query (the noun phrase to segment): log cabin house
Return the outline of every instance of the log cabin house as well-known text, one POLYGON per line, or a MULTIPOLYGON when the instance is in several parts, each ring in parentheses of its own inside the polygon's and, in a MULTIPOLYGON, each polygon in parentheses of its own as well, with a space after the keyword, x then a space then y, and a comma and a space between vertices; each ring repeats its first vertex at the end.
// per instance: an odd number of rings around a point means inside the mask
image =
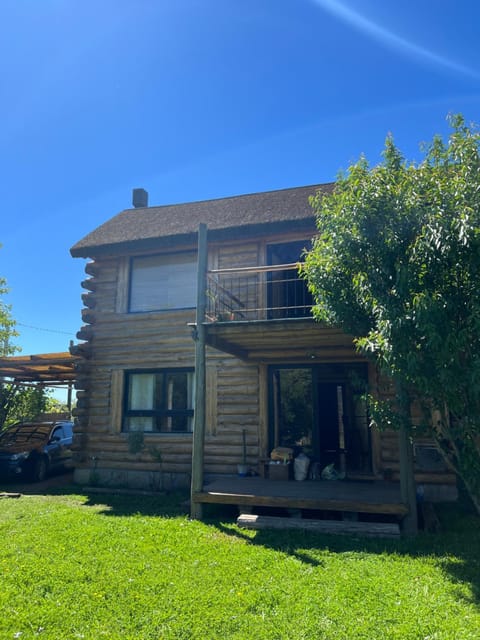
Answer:
MULTIPOLYGON (((335 328, 318 324, 311 316, 312 301, 304 282, 298 277, 298 265, 316 230, 309 198, 317 189, 328 193, 334 185, 326 184, 167 206, 149 207, 144 189, 134 190, 134 207, 121 212, 79 241, 71 250, 72 256, 87 258, 82 329, 73 352, 82 359, 78 367, 75 447, 77 460, 76 481, 145 488, 191 486, 193 501, 198 505, 206 502, 332 509, 331 485, 314 480, 329 463, 348 478, 337 506, 342 511, 376 511, 363 495, 366 486, 395 485, 400 473, 398 434, 370 428, 362 393, 366 383, 380 395, 391 393, 391 387, 353 348, 351 338, 335 328), (289 484, 290 497, 278 494, 292 465, 269 465, 270 452, 277 446, 303 450, 311 460, 309 481, 289 484), (245 463, 252 478, 237 478, 237 465, 245 463), (319 497, 320 485, 329 487, 327 496, 319 497)), ((416 479, 432 497, 455 495, 455 481, 428 442, 416 442, 416 479)), ((405 502, 399 497, 383 497, 377 492, 378 512, 405 514, 405 502)))

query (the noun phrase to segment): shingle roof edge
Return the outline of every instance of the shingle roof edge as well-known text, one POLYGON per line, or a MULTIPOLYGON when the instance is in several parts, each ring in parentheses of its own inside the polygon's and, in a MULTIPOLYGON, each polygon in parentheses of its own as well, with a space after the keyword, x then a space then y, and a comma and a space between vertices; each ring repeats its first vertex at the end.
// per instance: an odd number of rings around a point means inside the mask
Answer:
POLYGON ((130 246, 144 245, 152 242, 194 237, 200 223, 204 222, 213 231, 230 230, 238 228, 251 228, 288 222, 300 222, 300 220, 313 219, 314 215, 309 203, 309 197, 319 191, 328 193, 334 189, 334 182, 318 185, 313 185, 199 201, 177 204, 124 210, 98 227, 73 246, 70 251, 73 257, 90 257, 130 246))

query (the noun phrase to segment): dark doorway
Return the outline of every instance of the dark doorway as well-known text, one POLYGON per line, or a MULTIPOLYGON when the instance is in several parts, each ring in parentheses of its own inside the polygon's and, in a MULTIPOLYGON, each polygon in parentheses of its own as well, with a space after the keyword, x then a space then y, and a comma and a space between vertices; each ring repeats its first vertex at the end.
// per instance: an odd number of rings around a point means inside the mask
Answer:
POLYGON ((325 365, 320 364, 308 366, 270 366, 270 446, 291 446, 297 453, 302 451, 322 467, 333 463, 338 471, 367 473, 371 471, 370 436, 366 406, 363 395, 367 379, 366 366, 354 364, 325 365))
MULTIPOLYGON (((268 273, 267 302, 269 319, 282 318, 309 317, 313 300, 305 281, 299 277, 298 269, 284 269, 268 273)), ((292 242, 267 245, 267 264, 271 266, 292 264, 302 262, 305 250, 309 248, 311 243, 306 240, 292 242)))
POLYGON ((335 383, 317 382, 316 389, 317 393, 318 411, 318 420, 319 442, 315 457, 318 458, 322 465, 334 463, 338 469, 345 471, 345 448, 343 400, 343 386, 335 383))

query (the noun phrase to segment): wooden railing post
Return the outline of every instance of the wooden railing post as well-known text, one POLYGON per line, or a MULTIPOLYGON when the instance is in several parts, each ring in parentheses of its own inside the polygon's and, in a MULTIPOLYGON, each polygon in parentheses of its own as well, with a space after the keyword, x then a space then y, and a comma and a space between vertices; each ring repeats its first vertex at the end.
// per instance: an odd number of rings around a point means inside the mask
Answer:
POLYGON ((207 227, 203 223, 199 225, 198 236, 198 260, 197 283, 197 299, 195 341, 195 393, 194 422, 192 456, 191 499, 191 517, 195 519, 202 519, 202 504, 194 502, 194 495, 203 489, 205 424, 206 420, 206 366, 205 362, 206 356, 205 324, 206 307, 207 241, 207 227))

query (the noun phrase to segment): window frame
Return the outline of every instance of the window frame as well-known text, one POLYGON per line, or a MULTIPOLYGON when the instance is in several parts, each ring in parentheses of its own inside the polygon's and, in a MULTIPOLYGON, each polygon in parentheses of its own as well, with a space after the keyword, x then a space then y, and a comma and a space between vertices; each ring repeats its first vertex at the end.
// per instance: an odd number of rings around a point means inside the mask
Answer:
POLYGON ((122 420, 122 432, 127 434, 135 431, 139 431, 145 434, 159 436, 170 436, 179 437, 192 436, 193 432, 194 424, 195 386, 195 371, 194 367, 164 367, 162 368, 134 369, 124 371, 123 413, 122 420), (130 389, 130 381, 133 375, 151 374, 156 375, 162 374, 164 378, 162 382, 162 405, 160 408, 144 409, 129 409, 130 389), (177 374, 179 373, 192 374, 191 385, 192 392, 191 403, 191 408, 183 409, 170 409, 164 406, 165 400, 169 398, 166 390, 168 374, 177 374), (190 419, 191 430, 182 431, 174 430, 168 431, 154 429, 154 422, 156 418, 173 418, 178 416, 190 419), (128 427, 128 419, 137 417, 140 418, 152 418, 152 429, 132 429, 128 427))
MULTIPOLYGON (((128 291, 127 302, 127 312, 130 314, 163 312, 185 310, 196 309, 196 303, 197 273, 198 255, 196 249, 186 249, 182 251, 167 253, 157 253, 144 255, 130 256, 129 263, 128 291), (133 287, 134 270, 136 262, 158 259, 159 262, 158 267, 171 265, 172 259, 182 263, 181 257, 192 257, 194 260, 185 260, 182 264, 193 263, 194 269, 192 283, 194 290, 193 300, 191 305, 183 306, 161 306, 144 309, 132 309, 133 287)), ((164 287, 165 292, 177 290, 177 287, 171 288, 165 285, 165 281, 160 279, 159 283, 164 287)))

